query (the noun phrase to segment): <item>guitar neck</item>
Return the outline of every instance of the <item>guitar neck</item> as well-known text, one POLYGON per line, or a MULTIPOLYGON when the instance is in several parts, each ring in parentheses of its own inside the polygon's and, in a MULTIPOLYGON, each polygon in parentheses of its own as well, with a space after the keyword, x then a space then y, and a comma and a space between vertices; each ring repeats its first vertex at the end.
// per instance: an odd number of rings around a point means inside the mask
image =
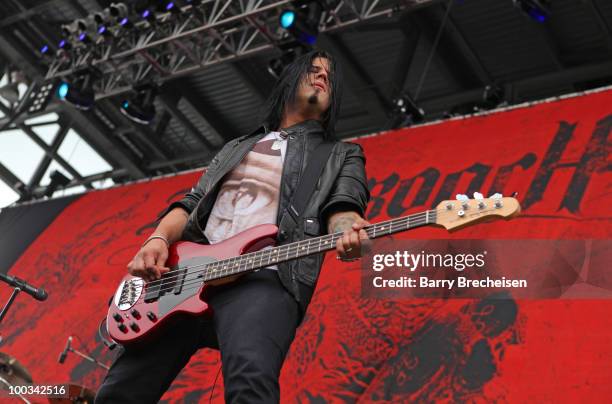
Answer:
MULTIPOLYGON (((252 271, 256 269, 292 260, 313 254, 321 253, 335 249, 337 240, 343 236, 342 231, 318 237, 311 238, 288 244, 213 262, 208 264, 202 280, 207 281, 252 271)), ((363 228, 371 240, 372 239, 436 223, 436 209, 423 212, 370 225, 363 228)))

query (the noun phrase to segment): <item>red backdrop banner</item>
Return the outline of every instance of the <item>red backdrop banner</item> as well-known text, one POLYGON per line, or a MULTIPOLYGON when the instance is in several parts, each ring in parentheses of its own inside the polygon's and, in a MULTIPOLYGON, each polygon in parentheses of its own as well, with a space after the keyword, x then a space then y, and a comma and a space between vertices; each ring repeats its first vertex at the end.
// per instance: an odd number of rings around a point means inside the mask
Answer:
MULTIPOLYGON (((361 294, 359 263, 339 263, 328 253, 312 304, 293 344, 281 375, 283 403, 458 401, 552 402, 601 401, 612 396, 612 314, 612 303, 608 300, 530 300, 500 299, 365 299, 361 294)), ((612 91, 601 92, 487 115, 378 134, 357 140, 365 149, 371 198, 366 219, 375 222, 429 209, 459 193, 517 193, 523 209, 521 216, 510 222, 500 221, 474 226, 449 235, 445 230, 431 227, 398 234, 394 238, 594 239, 585 256, 585 267, 601 258, 598 241, 611 238, 610 133, 612 125, 612 91)), ((105 371, 71 353, 63 366, 56 362, 69 334, 75 336, 74 347, 109 363, 115 353, 107 350, 97 335, 98 324, 106 312, 107 303, 132 256, 155 225, 154 220, 164 207, 190 189, 200 173, 190 173, 86 194, 69 205, 23 253, 9 273, 46 287, 50 297, 44 304, 20 295, 0 327, 3 340, 0 350, 14 356, 30 370, 36 383, 60 383, 72 381, 97 389, 105 371)), ((164 397, 169 402, 207 402, 220 364, 217 351, 199 350, 164 397)), ((612 282, 609 273, 583 274, 580 281, 588 288, 608 287, 612 282)), ((219 380, 213 394, 213 402, 222 402, 223 383, 219 380)), ((0 297, 6 301, 11 289, 2 287, 0 297)), ((45 203, 31 205, 31 209, 44 209, 45 203)))

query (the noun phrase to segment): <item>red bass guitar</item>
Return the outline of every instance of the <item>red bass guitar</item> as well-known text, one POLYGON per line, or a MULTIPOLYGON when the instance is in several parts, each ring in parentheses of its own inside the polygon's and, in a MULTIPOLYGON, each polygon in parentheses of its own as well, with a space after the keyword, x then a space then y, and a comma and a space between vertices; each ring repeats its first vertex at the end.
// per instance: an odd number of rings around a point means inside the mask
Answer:
MULTIPOLYGON (((136 342, 150 335, 174 317, 181 314, 204 315, 209 308, 202 296, 207 284, 253 271, 260 268, 290 260, 335 249, 337 240, 342 236, 341 232, 308 239, 263 250, 262 248, 274 245, 278 228, 271 224, 264 224, 252 228, 215 245, 205 245, 189 242, 177 242, 171 246, 167 266, 172 269, 158 280, 146 282, 142 278, 126 275, 117 289, 107 314, 107 328, 110 336, 118 343, 125 344, 136 342)), ((371 239, 427 225, 437 225, 452 231, 488 218, 499 217, 508 219, 520 212, 520 205, 515 198, 503 197, 498 194, 484 200, 479 193, 476 199, 469 199, 463 195, 458 195, 458 201, 442 201, 435 209, 370 225, 364 228, 371 239)))

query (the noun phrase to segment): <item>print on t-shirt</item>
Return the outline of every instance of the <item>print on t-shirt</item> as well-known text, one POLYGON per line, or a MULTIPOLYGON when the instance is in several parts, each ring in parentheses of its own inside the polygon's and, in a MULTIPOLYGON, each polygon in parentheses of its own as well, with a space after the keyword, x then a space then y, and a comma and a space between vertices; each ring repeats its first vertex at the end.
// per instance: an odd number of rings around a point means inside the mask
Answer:
POLYGON ((273 134, 269 134, 257 143, 253 148, 237 166, 225 176, 206 226, 204 233, 211 244, 219 242, 256 225, 267 223, 275 224, 277 215, 280 183, 282 172, 282 159, 281 150, 277 147, 273 147, 276 138, 273 134))

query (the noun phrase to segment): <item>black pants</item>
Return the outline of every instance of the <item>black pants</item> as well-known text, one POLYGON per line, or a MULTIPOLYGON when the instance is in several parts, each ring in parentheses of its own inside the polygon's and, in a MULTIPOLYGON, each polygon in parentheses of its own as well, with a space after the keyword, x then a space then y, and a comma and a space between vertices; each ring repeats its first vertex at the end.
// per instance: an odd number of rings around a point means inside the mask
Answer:
POLYGON ((149 343, 126 348, 114 362, 97 394, 95 403, 153 403, 158 402, 173 380, 197 350, 202 347, 219 348, 221 355, 226 403, 279 403, 280 391, 278 380, 283 362, 295 335, 300 319, 298 304, 281 284, 276 271, 264 269, 249 274, 230 284, 209 289, 207 300, 213 309, 212 320, 199 317, 183 320, 163 330, 162 334, 149 343))

